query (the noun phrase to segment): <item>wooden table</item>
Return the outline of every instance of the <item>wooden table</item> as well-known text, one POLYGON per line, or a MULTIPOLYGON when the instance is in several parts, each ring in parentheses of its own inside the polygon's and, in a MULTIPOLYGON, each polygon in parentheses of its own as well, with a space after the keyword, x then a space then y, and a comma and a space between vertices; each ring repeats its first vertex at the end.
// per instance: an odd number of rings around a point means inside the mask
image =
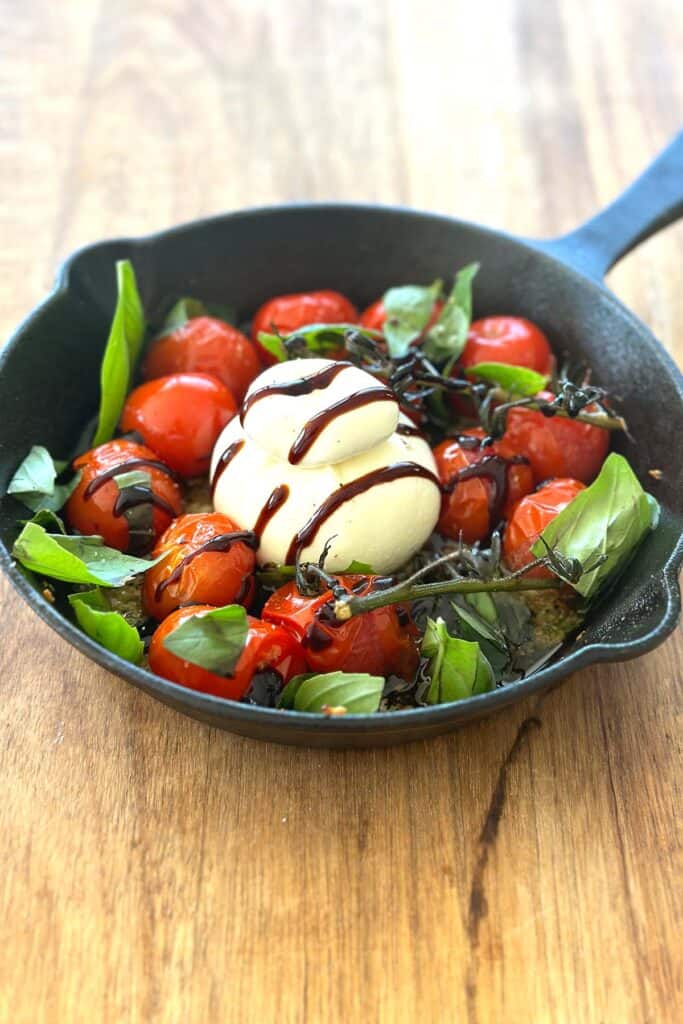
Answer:
MULTIPOLYGON (((4 1022, 386 1022, 405 1021, 658 1023, 682 1019, 680 765, 681 633, 647 658, 585 671, 548 696, 430 744, 373 752, 306 751, 256 744, 186 720, 96 667, 56 636, 2 583, 0 591, 2 654, 0 1018, 4 1022)), ((683 105, 683 18, 670 0, 508 0, 470 4, 240 0, 149 3, 3 1, 1 79, 0 321, 4 334, 46 291, 57 262, 73 248, 104 236, 144 233, 187 219, 248 204, 334 197, 408 203, 543 236, 567 230, 613 196, 675 132, 683 105)), ((683 355, 683 230, 679 225, 649 242, 612 275, 613 286, 674 352, 683 355)))

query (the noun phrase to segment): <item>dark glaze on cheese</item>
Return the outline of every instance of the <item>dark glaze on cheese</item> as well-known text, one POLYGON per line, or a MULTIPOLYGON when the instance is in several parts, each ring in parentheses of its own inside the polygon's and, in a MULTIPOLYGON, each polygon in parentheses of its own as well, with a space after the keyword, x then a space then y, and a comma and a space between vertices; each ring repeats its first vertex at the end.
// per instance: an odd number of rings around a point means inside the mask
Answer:
POLYGON ((397 398, 391 390, 381 385, 353 393, 342 398, 319 412, 309 419, 300 432, 291 447, 288 458, 289 464, 297 465, 309 450, 322 431, 332 423, 340 416, 369 404, 377 402, 391 401, 397 404, 397 398))
POLYGON ((335 361, 312 374, 286 382, 265 385, 248 394, 243 403, 239 421, 243 424, 248 411, 259 401, 271 395, 301 396, 328 387, 338 374, 354 364, 347 361, 335 361))
POLYGON ((220 477, 234 457, 236 456, 243 447, 245 442, 244 439, 238 439, 230 444, 222 453, 217 462, 211 481, 211 495, 213 496, 220 477))
POLYGON ((266 527, 273 516, 277 511, 286 501, 289 495, 289 489, 287 485, 283 484, 274 488, 260 512, 253 529, 259 541, 266 527))
POLYGON ((322 525, 346 502, 376 486, 404 478, 417 477, 429 480, 440 488, 440 484, 436 476, 428 469, 417 463, 405 461, 378 468, 342 486, 335 491, 320 505, 307 522, 293 537, 286 558, 286 564, 294 564, 299 553, 313 541, 322 525))

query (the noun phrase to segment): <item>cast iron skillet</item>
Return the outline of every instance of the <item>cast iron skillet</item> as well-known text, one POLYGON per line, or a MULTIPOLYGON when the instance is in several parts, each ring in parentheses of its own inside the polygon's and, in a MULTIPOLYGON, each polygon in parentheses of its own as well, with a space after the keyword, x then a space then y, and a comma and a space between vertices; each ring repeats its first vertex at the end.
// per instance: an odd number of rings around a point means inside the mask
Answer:
POLYGON ((683 428, 683 378, 652 334, 600 283, 604 273, 636 244, 683 213, 683 132, 626 192, 607 209, 569 235, 550 241, 525 240, 444 216, 405 209, 352 204, 297 205, 243 211, 185 225, 145 239, 124 239, 94 244, 72 255, 60 270, 53 292, 19 327, 3 351, 0 364, 0 495, 32 443, 46 443, 55 455, 67 454, 97 407, 99 364, 114 304, 114 260, 128 256, 134 263, 147 311, 161 311, 170 300, 184 294, 236 303, 246 316, 268 297, 280 293, 326 287, 342 290, 362 308, 392 284, 446 277, 471 259, 482 262, 475 290, 477 316, 506 312, 530 317, 548 333, 556 351, 584 359, 594 368, 595 380, 620 397, 637 445, 617 441, 646 485, 663 504, 662 523, 643 545, 622 581, 592 616, 584 632, 554 662, 529 679, 459 703, 424 709, 334 719, 253 707, 191 692, 123 661, 96 645, 35 592, 13 565, 8 553, 25 509, 5 496, 0 504, 0 563, 18 591, 57 632, 94 660, 174 708, 200 720, 248 736, 291 744, 331 746, 385 745, 434 736, 542 690, 586 664, 637 657, 661 643, 674 627, 681 609, 677 575, 683 556, 683 463, 679 455, 683 428), (651 467, 664 471, 660 482, 647 475, 651 467))

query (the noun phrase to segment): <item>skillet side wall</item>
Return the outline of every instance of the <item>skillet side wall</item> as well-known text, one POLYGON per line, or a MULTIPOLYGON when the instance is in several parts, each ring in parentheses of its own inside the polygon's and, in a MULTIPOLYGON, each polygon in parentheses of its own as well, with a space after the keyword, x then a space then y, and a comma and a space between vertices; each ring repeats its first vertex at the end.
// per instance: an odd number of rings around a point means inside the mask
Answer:
MULTIPOLYGON (((672 599, 660 577, 678 542, 683 522, 683 462, 679 455, 683 410, 680 375, 651 334, 606 290, 528 245, 505 235, 430 214, 373 207, 318 206, 249 211, 182 227, 145 240, 101 243, 75 254, 62 270, 61 288, 20 327, 1 359, 0 378, 0 493, 31 444, 45 443, 57 457, 68 452, 98 405, 100 361, 115 299, 113 261, 129 255, 135 265, 146 309, 153 320, 180 294, 235 303, 241 317, 247 317, 264 299, 278 293, 329 286, 345 292, 362 308, 392 284, 449 277, 463 264, 477 259, 482 265, 475 283, 475 316, 501 311, 530 317, 548 333, 557 355, 587 362, 594 370, 594 382, 604 385, 621 398, 637 446, 620 438, 615 446, 626 454, 646 487, 661 501, 664 511, 661 527, 644 543, 619 586, 594 614, 580 644, 633 641, 658 628, 672 599), (646 475, 650 468, 662 469, 664 478, 657 482, 646 475)), ((0 538, 10 549, 23 508, 5 497, 0 504, 0 538)), ((464 705, 453 714, 452 722, 472 717, 464 705)), ((520 699, 530 691, 525 683, 514 687, 520 699)), ((216 725, 226 715, 208 715, 216 725)), ((190 714, 200 715, 199 708, 186 707, 190 714)), ((124 665, 108 665, 122 673, 124 665)))

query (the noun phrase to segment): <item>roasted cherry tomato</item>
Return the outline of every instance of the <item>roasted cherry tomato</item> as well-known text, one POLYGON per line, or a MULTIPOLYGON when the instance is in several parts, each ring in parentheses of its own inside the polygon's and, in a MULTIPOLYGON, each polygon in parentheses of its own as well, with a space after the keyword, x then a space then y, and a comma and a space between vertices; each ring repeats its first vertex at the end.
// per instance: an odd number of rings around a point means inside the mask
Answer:
POLYGON ((182 512, 182 495, 174 473, 148 448, 128 440, 122 439, 105 443, 74 459, 73 468, 81 472, 81 479, 65 506, 65 515, 71 528, 84 535, 101 535, 107 545, 125 552, 145 554, 173 519, 182 512), (150 483, 118 487, 117 480, 123 474, 136 470, 146 473, 150 483))
POLYGON ((180 605, 208 603, 217 606, 238 603, 248 606, 253 597, 256 538, 252 531, 243 531, 228 517, 219 513, 187 514, 176 519, 160 538, 153 551, 154 557, 166 554, 165 558, 146 572, 143 587, 143 605, 150 616, 160 620, 180 605))
MULTIPOLYGON (((302 596, 293 582, 285 585, 270 596, 262 611, 264 620, 282 625, 301 641, 311 671, 322 673, 338 670, 387 676, 393 674, 408 680, 412 679, 418 666, 418 632, 406 607, 401 605, 389 605, 354 617, 344 623, 338 623, 332 612, 333 594, 328 590, 313 598, 302 596)), ((345 588, 363 596, 377 588, 379 578, 350 575, 336 577, 345 588)))
POLYGON ((182 372, 196 372, 209 374, 217 378, 226 386, 239 404, 242 400, 250 384, 261 371, 261 362, 254 346, 249 339, 235 327, 215 318, 204 316, 190 319, 185 323, 154 341, 148 349, 142 368, 142 377, 147 380, 182 372))
MULTIPOLYGON (((505 530, 503 542, 503 556, 510 569, 517 570, 535 560, 531 548, 547 525, 585 488, 584 484, 574 479, 563 478, 550 481, 536 491, 523 497, 515 507, 505 530)), ((543 566, 530 571, 529 575, 536 577, 549 577, 553 574, 543 566)))
POLYGON ((263 362, 267 365, 272 365, 275 361, 272 355, 258 343, 258 332, 278 332, 284 335, 310 324, 319 323, 331 324, 340 323, 357 323, 358 313, 354 305, 341 293, 329 289, 310 292, 289 294, 275 297, 267 301, 257 310, 252 322, 252 337, 258 348, 263 362))
MULTIPOLYGON (((387 315, 383 300, 381 297, 364 310, 360 317, 360 324, 365 327, 379 331, 383 330, 387 315)), ((438 319, 443 308, 444 303, 441 301, 435 301, 432 313, 424 330, 426 332, 438 319)))
POLYGON ((485 362, 495 362, 530 368, 542 374, 548 375, 553 371, 554 361, 551 348, 546 335, 532 322, 523 318, 510 316, 490 316, 471 323, 466 344, 459 361, 461 368, 466 368, 485 362))
POLYGON ((460 537, 469 544, 486 539, 502 519, 507 518, 516 502, 533 489, 534 480, 531 468, 524 458, 516 455, 504 440, 482 448, 480 442, 486 435, 479 427, 462 431, 459 438, 442 442, 433 450, 443 490, 442 508, 437 530, 444 535, 456 539, 460 537))
POLYGON ((148 446, 168 465, 183 477, 196 477, 208 472, 214 443, 224 427, 237 411, 237 405, 230 391, 214 377, 198 373, 179 373, 152 380, 133 390, 126 400, 121 419, 122 431, 136 431, 148 446))
POLYGON ((163 644, 164 639, 188 617, 214 610, 211 605, 197 605, 178 609, 166 618, 153 635, 149 649, 149 664, 152 672, 188 688, 227 699, 240 700, 247 694, 254 678, 260 672, 276 673, 282 686, 294 676, 307 670, 304 653, 296 638, 285 629, 247 615, 248 629, 246 642, 232 675, 224 677, 182 659, 167 650, 163 644))
MULTIPOLYGON (((609 431, 597 426, 561 416, 546 417, 538 411, 519 408, 508 411, 504 439, 511 449, 528 458, 534 473, 536 483, 555 477, 570 477, 589 484, 598 473, 608 452, 610 440, 609 431)), ((542 392, 540 397, 550 401, 554 397, 550 392, 542 392)))

